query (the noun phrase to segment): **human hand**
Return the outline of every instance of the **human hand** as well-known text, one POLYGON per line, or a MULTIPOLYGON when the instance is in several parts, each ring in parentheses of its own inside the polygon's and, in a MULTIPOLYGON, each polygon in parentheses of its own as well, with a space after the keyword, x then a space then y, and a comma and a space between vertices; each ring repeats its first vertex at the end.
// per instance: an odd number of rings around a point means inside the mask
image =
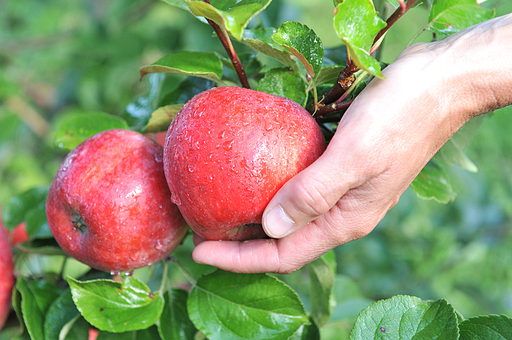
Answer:
POLYGON ((511 15, 478 26, 437 43, 415 45, 403 52, 396 61, 384 70, 387 80, 375 80, 358 96, 344 116, 335 135, 323 155, 314 163, 285 184, 268 205, 263 216, 263 227, 271 239, 244 241, 206 241, 198 243, 193 253, 194 261, 237 272, 266 272, 291 273, 335 247, 367 235, 378 223, 399 198, 426 163, 454 132, 473 116, 512 103, 510 70, 498 78, 497 72, 510 67, 504 54, 512 44, 511 15), (503 40, 509 47, 503 50, 503 40))

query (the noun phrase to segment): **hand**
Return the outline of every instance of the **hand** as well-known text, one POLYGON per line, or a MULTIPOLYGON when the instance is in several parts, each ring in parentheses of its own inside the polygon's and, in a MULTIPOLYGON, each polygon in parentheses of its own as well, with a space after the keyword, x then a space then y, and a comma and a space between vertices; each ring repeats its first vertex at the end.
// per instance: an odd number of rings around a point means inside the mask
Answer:
POLYGON ((230 241, 206 241, 198 243, 193 253, 194 261, 237 272, 265 272, 288 273, 295 271, 335 247, 367 235, 393 206, 422 168, 441 146, 468 120, 478 114, 512 103, 512 71, 506 55, 512 46, 512 16, 508 15, 482 24, 436 43, 415 45, 403 52, 396 61, 384 70, 386 80, 375 80, 358 96, 344 116, 325 153, 314 163, 285 184, 268 205, 263 216, 263 226, 270 239, 240 242, 230 241))

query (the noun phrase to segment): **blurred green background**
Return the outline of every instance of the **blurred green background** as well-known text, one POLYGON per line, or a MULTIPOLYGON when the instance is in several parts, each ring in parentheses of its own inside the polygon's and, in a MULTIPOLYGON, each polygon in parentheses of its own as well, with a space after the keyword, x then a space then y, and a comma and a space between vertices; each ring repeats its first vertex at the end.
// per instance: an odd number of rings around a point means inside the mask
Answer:
MULTIPOLYGON (((132 100, 146 90, 147 80, 139 80, 139 68, 173 51, 186 50, 214 50, 224 53, 209 27, 183 11, 159 1, 143 0, 3 0, 0 6, 0 204, 13 194, 41 185, 49 184, 65 153, 52 147, 53 131, 64 116, 77 112, 102 111, 119 115, 132 100)), ((337 248, 338 270, 336 297, 340 303, 333 315, 333 320, 349 320, 373 300, 399 294, 415 295, 425 299, 445 298, 466 317, 483 314, 502 313, 512 316, 512 194, 512 114, 511 109, 502 109, 483 122, 466 153, 479 168, 479 173, 470 173, 457 168, 450 169, 449 174, 458 195, 453 203, 446 205, 420 199, 409 189, 370 236, 337 248)), ((275 0, 258 20, 275 27, 288 20, 301 21, 313 29, 322 39, 326 47, 334 47, 340 44, 332 29, 333 0, 275 0)), ((383 44, 382 60, 389 63, 402 51, 412 37, 426 25, 428 13, 425 7, 420 6, 410 12, 391 29, 383 44)), ((300 271, 285 278, 301 295, 307 296, 307 273, 300 271)), ((512 1, 489 0, 486 5, 496 5, 497 15, 512 12, 512 1)), ((417 41, 428 41, 433 37, 428 33, 422 33, 417 41)), ((383 17, 390 14, 390 8, 380 6, 383 17)))

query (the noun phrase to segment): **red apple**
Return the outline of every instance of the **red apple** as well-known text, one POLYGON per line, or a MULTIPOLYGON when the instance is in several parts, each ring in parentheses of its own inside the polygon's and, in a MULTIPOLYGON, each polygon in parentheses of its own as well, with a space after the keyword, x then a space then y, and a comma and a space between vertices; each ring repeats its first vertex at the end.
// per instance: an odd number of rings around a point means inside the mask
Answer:
POLYGON ((0 229, 0 330, 2 329, 11 309, 11 303, 12 289, 14 284, 13 267, 13 260, 11 247, 8 238, 7 233, 0 229))
POLYGON ((235 87, 222 87, 211 89, 195 96, 183 107, 168 129, 164 151, 164 169, 172 195, 173 202, 177 204, 189 226, 201 237, 212 240, 241 240, 265 237, 261 224, 262 214, 270 200, 283 184, 319 157, 325 148, 325 140, 317 123, 305 109, 291 100, 262 92, 235 87))
POLYGON ((52 183, 47 197, 46 210, 49 226, 56 240, 66 253, 89 266, 100 270, 112 272, 127 271, 142 267, 158 261, 174 250, 181 242, 187 231, 187 227, 176 206, 172 204, 163 169, 162 156, 163 147, 139 133, 126 130, 108 130, 95 135, 85 141, 69 153, 61 165, 52 183))
POLYGON ((14 227, 12 231, 10 231, 3 225, 2 220, 1 213, 0 215, 0 229, 3 229, 4 231, 8 236, 9 241, 12 246, 25 242, 29 240, 29 236, 26 230, 26 224, 23 222, 18 225, 14 227))

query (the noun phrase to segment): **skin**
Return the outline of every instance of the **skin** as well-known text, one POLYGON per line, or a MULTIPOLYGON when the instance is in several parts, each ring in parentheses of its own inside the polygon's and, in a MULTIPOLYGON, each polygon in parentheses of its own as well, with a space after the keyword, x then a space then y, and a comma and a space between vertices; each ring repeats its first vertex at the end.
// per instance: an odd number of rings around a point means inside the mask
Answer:
POLYGON ((181 242, 187 232, 187 227, 176 206, 172 202, 164 175, 162 156, 163 148, 155 142, 136 132, 125 130, 108 130, 93 136, 71 151, 61 165, 52 183, 47 198, 46 211, 50 228, 56 240, 66 253, 91 267, 108 272, 128 271, 145 266, 160 260, 174 250, 181 242))
POLYGON ((385 69, 386 80, 375 80, 358 96, 344 116, 333 139, 324 154, 310 166, 285 184, 268 205, 264 213, 263 224, 266 233, 274 239, 239 242, 219 242, 196 240, 198 244, 193 253, 193 260, 235 272, 265 272, 288 273, 295 271, 333 248, 369 234, 390 208, 397 203, 401 195, 432 156, 464 123, 476 116, 512 104, 512 65, 509 54, 512 49, 512 15, 507 15, 470 28, 439 42, 413 45, 402 53, 395 62, 385 69))
POLYGON ((284 183, 318 158, 325 149, 325 140, 319 127, 309 113, 299 105, 291 100, 252 90, 236 87, 220 87, 206 91, 196 96, 184 106, 169 128, 164 151, 164 167, 173 198, 191 228, 203 238, 213 240, 242 240, 266 237, 260 223, 264 209, 277 191, 284 183))
POLYGON ((0 330, 2 329, 10 312, 11 306, 11 301, 12 289, 14 284, 13 267, 13 260, 11 246, 7 234, 0 228, 0 301, 0 330))

